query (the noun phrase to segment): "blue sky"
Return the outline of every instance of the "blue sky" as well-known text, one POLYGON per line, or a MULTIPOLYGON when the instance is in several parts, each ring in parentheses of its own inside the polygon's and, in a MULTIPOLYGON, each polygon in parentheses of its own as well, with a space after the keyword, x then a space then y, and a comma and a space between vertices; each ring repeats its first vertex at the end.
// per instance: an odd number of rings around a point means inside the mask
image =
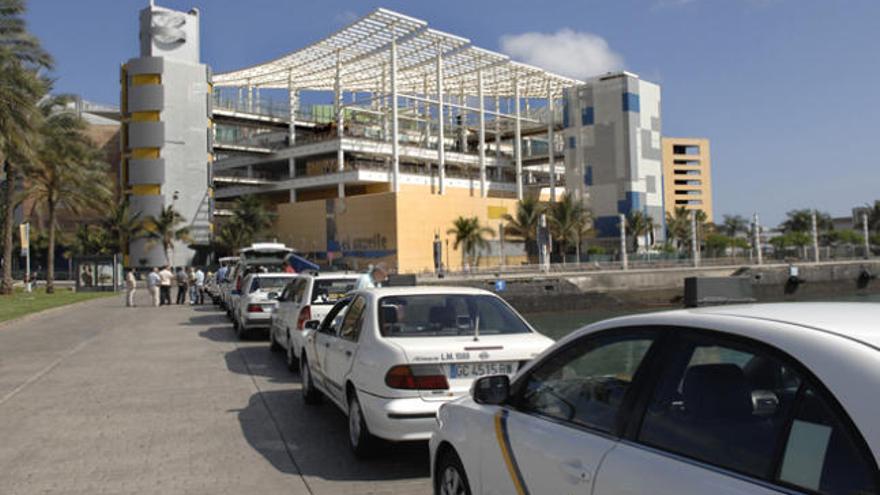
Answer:
MULTIPOLYGON (((760 212, 764 223, 778 223, 790 208, 811 207, 845 216, 852 207, 880 198, 880 36, 880 0, 606 0, 386 2, 259 0, 158 0, 159 5, 180 9, 199 8, 202 13, 202 58, 218 72, 246 66, 291 51, 320 38, 358 16, 381 6, 427 20, 432 27, 465 36, 480 46, 500 51, 503 38, 530 33, 570 36, 593 43, 584 47, 592 59, 622 66, 662 85, 664 134, 671 136, 704 136, 711 139, 716 214, 760 212)), ((118 99, 118 64, 137 55, 137 12, 147 0, 30 0, 29 26, 56 58, 57 91, 81 94, 89 100, 115 103, 118 99)), ((589 70, 593 66, 575 61, 573 70, 589 70)))

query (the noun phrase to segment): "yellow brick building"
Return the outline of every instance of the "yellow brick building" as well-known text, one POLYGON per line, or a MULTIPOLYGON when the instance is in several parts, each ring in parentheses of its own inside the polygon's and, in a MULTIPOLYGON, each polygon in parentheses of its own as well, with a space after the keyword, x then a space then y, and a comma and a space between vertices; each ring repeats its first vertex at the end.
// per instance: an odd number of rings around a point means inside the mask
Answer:
POLYGON ((662 142, 664 197, 665 211, 670 214, 676 208, 683 207, 689 210, 701 210, 705 212, 709 222, 713 222, 713 203, 711 173, 710 144, 708 139, 702 138, 683 138, 663 137, 662 142))

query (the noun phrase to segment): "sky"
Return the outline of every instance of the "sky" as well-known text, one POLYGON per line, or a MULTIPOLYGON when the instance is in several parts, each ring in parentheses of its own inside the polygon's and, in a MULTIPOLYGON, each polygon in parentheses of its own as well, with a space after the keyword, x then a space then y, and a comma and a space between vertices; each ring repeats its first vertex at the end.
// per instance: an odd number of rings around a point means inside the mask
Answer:
MULTIPOLYGON (((774 225, 785 219, 785 212, 797 208, 816 208, 836 216, 849 216, 851 208, 880 198, 880 35, 880 0, 689 0, 397 1, 375 2, 332 0, 309 2, 298 0, 156 0, 159 5, 184 10, 197 6, 202 14, 202 59, 218 73, 251 65, 303 47, 380 6, 429 21, 429 26, 471 39, 475 45, 508 53, 515 59, 581 78, 622 67, 662 86, 663 135, 710 138, 712 174, 716 221, 724 214, 761 215, 762 224, 774 225)), ((28 26, 55 58, 56 92, 74 93, 96 102, 118 103, 120 63, 137 56, 137 13, 148 0, 29 0, 28 26)))

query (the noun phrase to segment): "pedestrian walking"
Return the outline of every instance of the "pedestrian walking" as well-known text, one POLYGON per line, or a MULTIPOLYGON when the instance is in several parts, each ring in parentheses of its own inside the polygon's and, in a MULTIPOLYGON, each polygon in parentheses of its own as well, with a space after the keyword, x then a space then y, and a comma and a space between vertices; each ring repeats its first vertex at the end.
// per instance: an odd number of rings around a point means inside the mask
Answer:
POLYGON ((129 270, 127 274, 125 279, 126 289, 126 307, 134 307, 135 305, 134 298, 136 289, 136 285, 137 281, 135 275, 134 270, 129 270))
POLYGON ((186 303, 186 295, 188 291, 189 284, 188 283, 188 276, 183 267, 178 267, 175 276, 177 287, 177 293, 176 304, 180 305, 186 303))
POLYGON ((204 302, 205 285, 206 275, 200 268, 196 268, 195 274, 195 286, 196 290, 197 300, 196 304, 202 305, 204 302))
POLYGON ((160 281, 160 305, 171 305, 171 287, 175 277, 174 276, 169 266, 166 265, 159 273, 160 281))
POLYGON ((187 270, 188 283, 189 291, 190 305, 194 305, 197 300, 197 292, 195 274, 193 267, 189 267, 187 270))
POLYGON ((159 274, 159 267, 154 267, 152 271, 149 273, 147 281, 148 290, 151 296, 153 306, 157 307, 161 305, 160 292, 161 278, 159 274))

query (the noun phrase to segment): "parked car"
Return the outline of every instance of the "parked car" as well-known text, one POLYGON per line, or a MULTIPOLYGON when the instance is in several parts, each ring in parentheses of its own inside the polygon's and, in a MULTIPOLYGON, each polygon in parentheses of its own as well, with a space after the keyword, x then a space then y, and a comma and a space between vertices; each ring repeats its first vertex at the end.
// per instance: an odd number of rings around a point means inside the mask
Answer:
MULTIPOLYGON (((220 286, 223 281, 218 275, 221 273, 219 268, 213 272, 212 276, 207 278, 205 285, 205 289, 209 296, 211 297, 214 304, 219 304, 221 295, 220 286)), ((219 259, 219 267, 226 267, 228 269, 238 262, 239 258, 237 257, 223 257, 219 259)))
POLYGON ((369 455, 378 438, 393 441, 428 440, 433 429, 436 412, 441 405, 467 394, 474 378, 501 373, 511 375, 531 359, 552 344, 552 340, 536 332, 512 307, 493 293, 479 289, 436 286, 370 289, 358 290, 335 305, 320 324, 315 319, 307 324, 316 331, 309 333, 300 361, 304 401, 312 404, 325 395, 348 415, 349 439, 352 450, 359 456, 369 455))
POLYGON ((230 319, 234 321, 234 311, 241 293, 243 278, 254 271, 275 272, 281 272, 287 257, 294 250, 279 243, 253 243, 250 247, 239 249, 239 260, 227 276, 227 283, 221 286, 223 303, 230 319))
POLYGON ((591 325, 562 339, 518 373, 512 381, 506 376, 483 377, 474 384, 472 396, 444 406, 438 414, 438 424, 430 443, 432 477, 435 493, 477 494, 526 493, 538 494, 561 493, 686 495, 725 494, 880 494, 880 402, 874 393, 880 389, 880 304, 813 304, 791 303, 707 308, 624 317, 591 325))
POLYGON ((334 305, 354 288, 360 275, 356 273, 337 272, 323 273, 312 272, 300 275, 295 281, 291 282, 279 298, 278 307, 272 318, 270 333, 270 345, 272 350, 278 351, 283 350, 288 368, 292 371, 299 371, 298 361, 305 341, 304 336, 307 331, 304 324, 310 320, 322 320, 334 305))
POLYGON ((244 339, 255 330, 269 330, 271 323, 271 318, 277 306, 277 299, 287 284, 294 279, 297 275, 285 273, 251 273, 243 278, 241 294, 233 311, 233 326, 239 339, 244 339))

